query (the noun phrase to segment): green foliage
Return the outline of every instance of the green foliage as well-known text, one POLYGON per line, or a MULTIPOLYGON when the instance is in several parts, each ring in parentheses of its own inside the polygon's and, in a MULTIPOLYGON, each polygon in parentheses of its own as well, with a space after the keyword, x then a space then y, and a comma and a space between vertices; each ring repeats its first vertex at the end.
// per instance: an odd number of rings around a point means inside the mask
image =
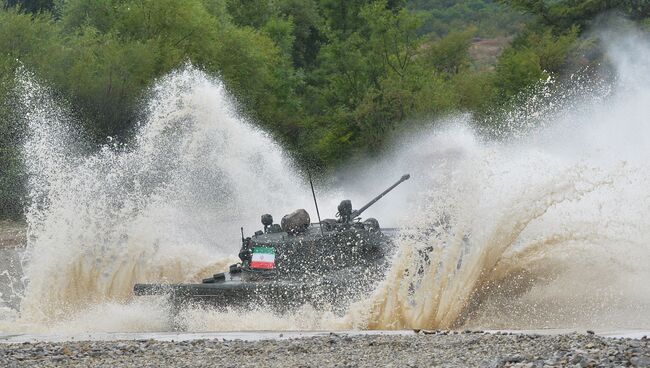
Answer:
POLYGON ((433 121, 453 111, 462 110, 484 115, 496 106, 507 106, 517 95, 550 74, 560 75, 571 65, 574 50, 587 43, 578 40, 582 29, 601 11, 615 9, 640 20, 648 16, 648 4, 631 0, 619 2, 597 1, 473 0, 460 2, 448 0, 183 0, 5 0, 0 16, 0 217, 20 216, 24 187, 20 153, 20 128, 11 108, 14 71, 20 62, 69 102, 88 133, 99 144, 108 136, 127 139, 137 118, 142 96, 156 79, 189 62, 222 79, 244 114, 276 136, 300 161, 328 169, 357 155, 379 151, 393 132, 406 129, 419 121, 433 121), (495 62, 476 62, 471 55, 477 37, 498 37, 504 44, 516 34, 513 43, 495 62), (522 23, 530 19, 529 26, 522 31, 522 23), (524 10, 527 16, 512 9, 524 10))
POLYGON ((321 45, 324 41, 323 31, 324 21, 319 8, 317 0, 283 0, 278 2, 278 7, 280 15, 291 19, 293 26, 293 36, 294 40, 293 44, 292 57, 293 63, 296 68, 311 69, 317 66, 315 62, 321 45))
POLYGON ((484 0, 467 0, 463 1, 447 0, 413 0, 409 2, 409 8, 424 16, 425 20, 419 32, 423 34, 430 34, 440 37, 444 36, 451 31, 457 31, 476 26, 476 35, 480 37, 491 37, 509 35, 520 30, 526 18, 520 13, 500 4, 496 1, 484 0))
POLYGON ((501 99, 508 99, 515 96, 525 88, 545 77, 545 73, 540 66, 540 58, 534 51, 529 49, 519 50, 512 49, 505 52, 499 61, 496 67, 496 75, 495 86, 501 99))
POLYGON ((274 8, 272 2, 265 0, 226 0, 227 11, 232 17, 235 24, 242 26, 250 26, 256 28, 262 28, 266 23, 274 14, 274 8))
POLYGON ((263 28, 264 32, 270 37, 282 52, 284 55, 291 56, 295 40, 293 19, 291 17, 283 19, 274 17, 267 21, 263 28))
POLYGON ((645 32, 650 31, 650 18, 646 18, 642 20, 641 21, 639 24, 640 28, 642 28, 645 32))
POLYGON ((405 9, 401 9, 397 11, 388 8, 386 3, 379 1, 362 8, 360 13, 362 18, 367 25, 368 31, 368 43, 371 55, 379 55, 384 69, 394 73, 401 77, 404 77, 413 61, 413 57, 419 44, 418 38, 416 32, 421 23, 420 19, 405 9))
POLYGON ((498 103, 497 91, 495 85, 495 77, 494 73, 478 72, 469 71, 464 73, 460 73, 453 76, 453 80, 451 84, 454 88, 458 106, 481 115, 488 113, 493 103, 498 103))
POLYGON ((558 30, 565 30, 575 26, 583 28, 588 25, 599 15, 609 11, 614 11, 627 16, 633 19, 644 19, 650 16, 650 2, 643 0, 619 0, 615 1, 607 0, 560 0, 556 1, 540 0, 501 0, 499 1, 510 6, 528 13, 536 17, 537 21, 547 26, 550 26, 558 30))
POLYGON ((365 5, 359 4, 356 29, 352 30, 349 25, 336 24, 339 30, 329 32, 329 43, 322 47, 319 59, 321 67, 318 74, 313 75, 322 86, 315 99, 325 115, 335 117, 328 120, 329 131, 316 146, 316 154, 328 162, 338 162, 362 147, 374 149, 380 146, 386 134, 415 110, 415 93, 423 84, 415 75, 414 61, 420 43, 416 32, 421 23, 419 17, 404 9, 395 9, 386 1, 377 1, 365 5), (338 150, 333 152, 326 148, 335 143, 338 150))
POLYGON ((476 30, 475 28, 470 28, 464 31, 453 31, 438 41, 431 44, 425 55, 428 62, 437 70, 450 74, 455 74, 465 69, 470 66, 469 47, 471 44, 471 39, 476 30))
POLYGON ((25 188, 25 180, 22 167, 20 147, 22 130, 18 123, 19 119, 12 116, 13 93, 15 84, 14 77, 14 72, 19 65, 19 60, 26 65, 39 65, 47 73, 54 75, 58 72, 56 65, 61 59, 61 48, 57 40, 58 26, 45 15, 37 15, 23 14, 14 9, 0 12, 0 65, 0 217, 19 218, 22 214, 22 204, 25 188))
POLYGON ((90 26, 84 26, 79 32, 79 36, 68 44, 70 48, 66 56, 66 64, 70 67, 61 80, 56 81, 68 94, 77 97, 76 102, 85 113, 87 128, 98 141, 107 136, 123 136, 131 126, 136 102, 147 82, 157 76, 160 71, 157 61, 156 45, 151 42, 134 41, 119 41, 114 33, 102 34, 90 26))
POLYGON ((54 0, 5 0, 4 3, 5 8, 10 8, 14 7, 19 8, 23 11, 30 13, 36 14, 45 11, 52 11, 54 7, 54 0))
POLYGON ((10 92, 13 87, 13 70, 15 67, 13 60, 0 57, 0 210, 0 217, 4 217, 17 218, 21 216, 22 210, 22 199, 24 195, 24 179, 22 173, 19 152, 17 144, 20 140, 19 131, 13 122, 10 115, 11 111, 9 104, 10 98, 10 92))
POLYGON ((351 0, 347 1, 335 0, 321 0, 320 3, 321 10, 324 15, 326 25, 329 31, 340 37, 344 37, 357 30, 362 21, 360 15, 361 8, 365 5, 372 2, 369 0, 351 0))
POLYGON ((119 15, 118 7, 120 2, 116 0, 66 0, 60 5, 62 14, 62 18, 61 22, 68 33, 74 33, 80 28, 85 25, 89 25, 102 32, 109 32, 113 22, 119 15))
POLYGON ((550 30, 546 30, 542 33, 533 33, 528 36, 525 42, 528 48, 534 51, 539 58, 540 66, 544 71, 558 73, 566 62, 569 53, 574 45, 578 35, 578 31, 577 27, 573 27, 566 34, 558 36, 554 36, 550 30))

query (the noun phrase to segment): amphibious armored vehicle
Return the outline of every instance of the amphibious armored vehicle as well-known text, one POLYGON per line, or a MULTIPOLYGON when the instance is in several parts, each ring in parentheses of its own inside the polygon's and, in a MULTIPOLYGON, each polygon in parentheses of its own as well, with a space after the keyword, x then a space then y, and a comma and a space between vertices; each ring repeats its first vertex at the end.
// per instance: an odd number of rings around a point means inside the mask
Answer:
POLYGON ((343 306, 352 299, 367 293, 381 278, 392 246, 389 231, 382 229, 376 219, 371 218, 361 221, 360 216, 363 212, 385 195, 410 177, 408 174, 401 177, 398 181, 358 210, 353 210, 351 202, 347 199, 341 202, 335 219, 325 219, 314 224, 305 210, 301 209, 283 217, 280 225, 275 223, 269 214, 261 215, 263 229, 246 239, 242 228, 242 243, 239 255, 241 262, 230 266, 228 272, 218 273, 196 284, 134 284, 134 295, 168 295, 176 309, 188 305, 213 306, 220 308, 269 308, 278 312, 284 312, 305 304, 335 309, 343 306))

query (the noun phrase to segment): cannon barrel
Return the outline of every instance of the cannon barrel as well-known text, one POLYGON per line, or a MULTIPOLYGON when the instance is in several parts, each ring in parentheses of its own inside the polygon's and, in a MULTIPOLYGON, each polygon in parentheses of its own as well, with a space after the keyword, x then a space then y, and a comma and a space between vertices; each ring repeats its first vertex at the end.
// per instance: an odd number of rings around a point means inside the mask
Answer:
POLYGON ((410 174, 404 174, 399 180, 369 202, 359 209, 352 212, 351 219, 358 217, 367 209, 384 196, 400 184, 410 178, 410 174))

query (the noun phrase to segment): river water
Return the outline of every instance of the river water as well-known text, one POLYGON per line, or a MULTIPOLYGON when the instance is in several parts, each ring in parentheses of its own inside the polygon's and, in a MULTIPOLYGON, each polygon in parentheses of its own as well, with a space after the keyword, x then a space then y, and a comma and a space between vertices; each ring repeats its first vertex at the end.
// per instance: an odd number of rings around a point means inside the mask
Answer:
MULTIPOLYGON (((322 213, 331 214, 344 194, 358 205, 408 171, 413 178, 367 212, 385 225, 403 228, 396 242, 397 252, 379 287, 369 296, 362 296, 342 316, 305 307, 287 316, 260 312, 184 310, 184 323, 190 331, 275 330, 346 330, 471 327, 521 329, 554 328, 650 328, 650 163, 650 48, 642 35, 613 36, 608 53, 617 74, 605 83, 573 79, 567 83, 547 82, 539 86, 537 95, 500 119, 498 129, 480 129, 469 114, 424 125, 415 133, 396 138, 392 149, 362 165, 342 169, 330 179, 317 184, 322 213)), ((24 265, 1 280, 5 308, 0 320, 0 332, 9 333, 148 332, 169 331, 168 306, 158 298, 134 300, 131 293, 134 282, 189 282, 221 270, 232 262, 239 244, 239 226, 254 232, 260 215, 271 210, 276 219, 298 207, 311 208, 309 185, 275 139, 242 118, 220 81, 189 65, 160 80, 152 89, 134 140, 121 145, 110 141, 98 152, 88 152, 85 140, 62 103, 56 102, 49 90, 24 71, 20 76, 23 113, 30 132, 24 148, 29 174, 28 244, 21 257, 3 249, 2 268, 18 256, 24 265)))

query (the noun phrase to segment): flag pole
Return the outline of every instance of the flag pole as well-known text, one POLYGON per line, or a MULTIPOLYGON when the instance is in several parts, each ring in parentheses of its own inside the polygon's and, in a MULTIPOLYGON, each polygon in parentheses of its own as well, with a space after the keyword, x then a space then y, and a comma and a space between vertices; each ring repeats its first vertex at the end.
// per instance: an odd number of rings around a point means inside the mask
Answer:
POLYGON ((319 212, 319 210, 316 198, 313 184, 311 174, 309 168, 307 171, 311 188, 312 193, 316 209, 318 219, 319 223, 319 227, 321 232, 321 235, 324 235, 323 232, 322 224, 319 212))

